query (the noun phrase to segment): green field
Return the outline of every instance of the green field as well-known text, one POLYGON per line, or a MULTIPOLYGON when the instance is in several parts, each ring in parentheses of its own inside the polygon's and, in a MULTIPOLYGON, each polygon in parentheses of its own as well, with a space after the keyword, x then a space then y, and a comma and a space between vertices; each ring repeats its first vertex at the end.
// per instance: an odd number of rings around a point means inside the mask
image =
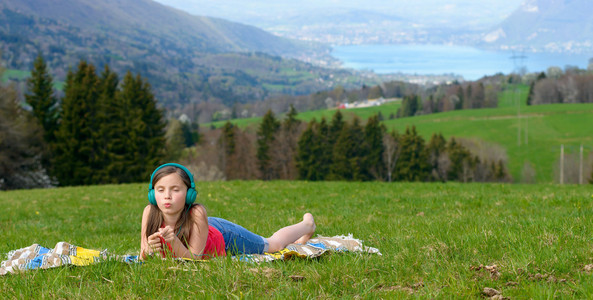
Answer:
MULTIPOLYGON (((402 102, 397 100, 392 102, 388 102, 383 105, 362 108, 348 109, 342 109, 341 112, 347 120, 351 119, 355 115, 364 120, 380 112, 383 115, 384 119, 388 119, 391 113, 396 114, 402 102)), ((336 112, 336 109, 327 109, 323 110, 310 111, 302 112, 298 112, 297 119, 308 122, 314 119, 320 121, 324 116, 329 123, 336 112)), ((252 117, 254 118, 233 119, 230 122, 242 128, 257 126, 261 120, 261 117, 252 117)), ((222 127, 227 121, 217 121, 200 125, 208 128, 212 126, 218 128, 222 127)), ((283 119, 284 115, 276 116, 279 119, 283 119)))
POLYGON ((12 69, 8 69, 3 72, 3 73, 1 77, 1 82, 5 82, 11 79, 16 80, 24 80, 30 77, 30 73, 31 72, 12 69))
POLYGON ((585 161, 593 146, 593 104, 557 104, 523 107, 520 112, 520 117, 517 117, 517 109, 512 107, 493 109, 467 110, 386 121, 388 127, 397 129, 401 132, 408 126, 415 125, 419 133, 428 139, 433 132, 440 132, 447 138, 452 136, 470 138, 496 144, 506 149, 509 169, 515 181, 520 180, 523 166, 528 161, 535 169, 537 182, 557 182, 554 169, 558 166, 561 145, 564 144, 566 154, 576 155, 580 149, 580 145, 584 145, 584 153, 585 161))
MULTIPOLYGON (((31 75, 30 71, 25 71, 13 69, 6 69, 2 74, 0 78, 0 82, 6 82, 10 80, 22 81, 26 81, 31 75)), ((64 85, 64 81, 54 81, 53 84, 54 89, 59 90, 59 91, 63 90, 64 85)))
MULTIPOLYGON (((514 182, 521 182, 524 166, 529 163, 535 173, 535 181, 541 183, 559 182, 559 165, 561 144, 565 146, 566 160, 570 154, 573 163, 580 163, 580 145, 584 150, 583 169, 589 172, 583 175, 585 183, 590 176, 592 160, 588 158, 593 149, 593 104, 559 104, 528 106, 524 103, 529 89, 525 85, 516 88, 512 87, 502 92, 499 98, 499 107, 488 109, 462 110, 389 120, 388 116, 399 108, 400 103, 396 102, 376 107, 341 110, 347 119, 355 114, 364 120, 380 111, 384 118, 383 123, 390 129, 395 129, 402 134, 408 126, 416 126, 419 133, 428 141, 433 133, 442 133, 446 139, 453 137, 460 137, 482 142, 485 146, 492 145, 506 150, 509 170, 514 182)), ((315 118, 319 120, 324 115, 329 121, 336 110, 321 110, 317 111, 299 113, 298 118, 307 121, 315 118)), ((239 127, 256 126, 261 118, 233 120, 239 127)), ((216 127, 222 126, 223 122, 215 123, 216 127)), ((575 169, 574 164, 565 168, 575 169)))
MULTIPOLYGON (((350 233, 382 251, 382 256, 371 254, 335 253, 312 260, 297 259, 288 261, 257 264, 218 259, 203 263, 181 263, 173 261, 152 260, 140 265, 109 262, 83 267, 67 267, 0 276, 0 291, 3 298, 23 299, 42 298, 320 298, 453 298, 480 299, 484 288, 494 288, 510 299, 587 298, 593 293, 593 274, 589 271, 593 260, 593 185, 552 185, 428 183, 337 182, 231 181, 198 183, 199 201, 206 205, 209 215, 227 218, 263 235, 270 235, 279 227, 299 220, 304 212, 311 211, 316 217, 318 235, 330 236, 350 233), (292 275, 303 276, 302 282, 291 279, 292 275)), ((61 240, 92 249, 109 249, 111 253, 134 254, 138 252, 141 212, 146 203, 146 184, 130 184, 0 192, 2 239, 0 243, 0 254, 36 243, 51 247, 61 240)))

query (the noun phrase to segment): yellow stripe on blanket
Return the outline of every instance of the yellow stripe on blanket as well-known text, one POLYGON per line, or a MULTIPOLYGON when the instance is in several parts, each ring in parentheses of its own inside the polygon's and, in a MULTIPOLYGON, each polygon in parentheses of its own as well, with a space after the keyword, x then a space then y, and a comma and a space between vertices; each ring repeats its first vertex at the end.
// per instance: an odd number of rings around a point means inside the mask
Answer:
POLYGON ((85 266, 89 265, 93 263, 98 259, 100 258, 101 252, 97 250, 88 249, 76 246, 74 255, 69 255, 71 263, 72 264, 78 266, 85 266))

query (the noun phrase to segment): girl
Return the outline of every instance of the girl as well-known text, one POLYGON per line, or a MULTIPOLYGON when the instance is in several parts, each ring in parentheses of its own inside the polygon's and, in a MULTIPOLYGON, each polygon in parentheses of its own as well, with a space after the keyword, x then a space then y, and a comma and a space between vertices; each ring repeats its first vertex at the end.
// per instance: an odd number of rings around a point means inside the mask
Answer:
POLYGON ((192 174, 182 165, 170 163, 159 166, 151 176, 148 195, 150 204, 145 207, 142 218, 140 259, 144 259, 149 255, 159 253, 165 258, 166 251, 175 257, 198 259, 226 255, 226 251, 236 254, 241 253, 249 254, 279 251, 291 243, 306 243, 314 233, 316 227, 313 216, 309 213, 304 214, 303 220, 299 223, 282 228, 266 239, 226 220, 207 216, 205 208, 200 204, 194 204, 197 194, 192 174))

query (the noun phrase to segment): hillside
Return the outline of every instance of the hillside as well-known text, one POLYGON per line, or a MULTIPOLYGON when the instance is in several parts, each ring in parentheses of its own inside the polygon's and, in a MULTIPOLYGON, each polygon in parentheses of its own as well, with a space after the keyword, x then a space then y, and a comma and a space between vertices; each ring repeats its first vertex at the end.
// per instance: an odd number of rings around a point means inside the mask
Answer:
POLYGON ((69 68, 76 67, 80 59, 84 59, 96 65, 100 71, 106 63, 121 76, 129 70, 148 78, 159 100, 167 109, 182 108, 191 103, 209 102, 221 105, 258 100, 279 92, 290 94, 307 94, 339 84, 347 86, 352 76, 352 72, 322 68, 296 59, 315 59, 316 55, 325 55, 329 51, 325 47, 277 37, 254 27, 231 22, 220 19, 196 16, 147 0, 111 0, 101 1, 79 0, 71 1, 8 0, 0 2, 0 50, 6 67, 12 70, 29 71, 36 56, 42 52, 57 82, 63 80, 69 68))
MULTIPOLYGON (((500 97, 499 108, 486 109, 462 110, 389 120, 388 115, 396 112, 400 105, 396 102, 376 107, 342 110, 346 120, 356 115, 365 120, 370 116, 380 111, 384 118, 383 123, 390 129, 395 129, 401 133, 409 126, 414 125, 427 142, 433 133, 441 133, 448 139, 452 137, 468 139, 479 142, 480 151, 486 151, 490 148, 495 149, 502 149, 508 159, 508 166, 515 182, 521 181, 526 162, 534 171, 535 181, 540 183, 559 182, 559 169, 560 145, 565 144, 565 177, 567 182, 575 182, 578 177, 579 150, 581 143, 584 147, 585 180, 591 175, 593 164, 593 137, 591 133, 590 121, 593 117, 593 104, 563 104, 528 106, 522 104, 519 110, 520 116, 517 116, 517 101, 524 103, 528 88, 523 87, 515 92, 509 90, 500 97)), ((323 110, 299 113, 298 118, 307 122, 315 118, 319 121, 322 116, 329 120, 336 110, 323 110)), ((259 118, 235 120, 241 127, 258 126, 259 118)), ((222 122, 215 125, 221 126, 222 122)))
POLYGON ((274 55, 290 56, 295 57, 301 55, 310 50, 297 41, 280 38, 255 27, 227 21, 220 19, 192 15, 150 0, 105 0, 101 1, 85 0, 56 0, 52 1, 32 0, 4 0, 1 5, 6 9, 28 16, 55 21, 60 24, 68 25, 82 30, 105 34, 111 37, 118 36, 122 39, 127 38, 134 40, 145 39, 148 45, 156 46, 160 45, 175 46, 181 49, 212 53, 227 52, 262 52, 274 55))
POLYGON ((581 52, 590 53, 591 45, 593 41, 593 16, 591 12, 592 7, 590 0, 526 0, 521 6, 499 25, 491 29, 483 38, 485 45, 500 47, 508 47, 516 49, 529 51, 533 50, 555 52, 563 51, 570 52, 581 52))

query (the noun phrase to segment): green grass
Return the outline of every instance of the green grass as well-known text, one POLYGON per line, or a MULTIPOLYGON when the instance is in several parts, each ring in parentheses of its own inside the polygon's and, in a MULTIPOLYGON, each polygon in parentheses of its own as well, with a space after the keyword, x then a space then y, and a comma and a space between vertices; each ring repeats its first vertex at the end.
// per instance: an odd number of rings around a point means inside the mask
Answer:
MULTIPOLYGON (((366 245, 379 248, 383 255, 335 253, 313 260, 300 260, 255 264, 219 259, 204 263, 183 263, 155 260, 138 265, 109 262, 83 267, 56 268, 0 277, 0 291, 5 298, 188 298, 269 298, 458 298, 477 299, 485 287, 495 288, 509 298, 586 298, 593 293, 593 275, 583 268, 593 262, 593 186, 547 185, 389 183, 297 182, 233 181, 229 182, 199 183, 199 201, 205 204, 210 215, 229 219, 263 235, 270 235, 279 227, 298 221, 306 210, 316 215, 318 234, 326 236, 351 233, 365 241, 366 245), (291 275, 303 275, 304 281, 292 281, 291 275), (496 273, 479 267, 496 265, 496 273)), ((0 253, 37 243, 52 247, 56 242, 65 241, 87 248, 108 249, 113 253, 133 254, 138 252, 142 208, 146 205, 146 184, 130 184, 0 192, 2 239, 0 243, 0 253)))

